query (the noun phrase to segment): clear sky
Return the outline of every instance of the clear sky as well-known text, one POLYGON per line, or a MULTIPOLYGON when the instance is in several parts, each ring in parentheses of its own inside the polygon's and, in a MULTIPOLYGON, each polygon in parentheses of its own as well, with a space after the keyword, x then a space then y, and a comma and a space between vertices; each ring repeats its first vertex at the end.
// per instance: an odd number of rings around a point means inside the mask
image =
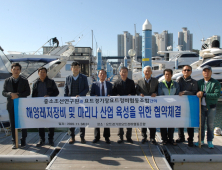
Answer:
POLYGON ((117 55, 117 34, 121 34, 125 31, 128 31, 134 35, 134 24, 136 24, 136 31, 141 34, 142 32, 142 26, 147 18, 152 25, 153 32, 161 32, 165 30, 173 34, 175 48, 178 44, 178 32, 182 31, 181 27, 187 27, 193 35, 193 48, 200 50, 201 44, 200 40, 204 37, 205 39, 213 35, 218 35, 222 36, 222 20, 221 16, 222 4, 222 0, 154 0, 91 0, 0 0, 0 45, 6 51, 13 51, 28 52, 37 50, 40 47, 50 38, 57 37, 61 44, 65 44, 65 42, 73 40, 78 41, 79 37, 82 39, 76 45, 82 47, 92 47, 92 39, 91 30, 94 30, 94 51, 96 50, 95 46, 96 42, 101 49, 102 46, 103 55, 117 55))

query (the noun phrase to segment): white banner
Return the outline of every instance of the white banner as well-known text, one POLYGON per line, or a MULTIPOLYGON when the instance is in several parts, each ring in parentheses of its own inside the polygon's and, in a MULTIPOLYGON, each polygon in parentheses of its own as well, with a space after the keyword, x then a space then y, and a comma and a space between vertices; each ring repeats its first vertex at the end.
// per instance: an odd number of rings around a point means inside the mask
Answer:
POLYGON ((19 129, 24 128, 40 128, 55 127, 59 128, 66 127, 120 127, 154 127, 158 128, 163 127, 199 127, 199 99, 195 96, 162 96, 154 97, 147 96, 143 97, 137 96, 132 96, 92 97, 50 97, 46 98, 42 97, 36 98, 19 98, 14 100, 15 116, 15 127, 19 129))

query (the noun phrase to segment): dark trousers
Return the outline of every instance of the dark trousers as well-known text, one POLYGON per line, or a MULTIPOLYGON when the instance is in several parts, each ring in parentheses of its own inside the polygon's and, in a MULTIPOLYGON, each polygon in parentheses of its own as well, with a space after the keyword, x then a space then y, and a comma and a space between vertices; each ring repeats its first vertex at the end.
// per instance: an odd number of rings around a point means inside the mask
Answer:
MULTIPOLYGON (((127 128, 126 137, 127 139, 131 139, 132 133, 132 128, 127 128)), ((119 128, 118 135, 119 137, 123 138, 124 132, 123 128, 119 128)))
MULTIPOLYGON (((75 137, 75 128, 69 128, 69 133, 71 137, 75 137)), ((80 138, 84 138, 85 136, 85 128, 80 128, 80 138)))
MULTIPOLYGON (((150 139, 155 139, 156 129, 157 128, 149 128, 150 132, 150 139)), ((142 128, 142 130, 141 128, 142 136, 145 140, 147 137, 147 133, 146 135, 147 131, 147 128, 142 128)))
MULTIPOLYGON (((45 128, 39 128, 39 132, 40 140, 45 141, 45 128)), ((49 128, 48 136, 48 140, 53 140, 54 134, 54 129, 56 128, 49 128)))
POLYGON ((160 128, 161 136, 163 141, 167 141, 172 142, 173 141, 174 129, 175 128, 168 128, 168 131, 167 128, 160 128))
MULTIPOLYGON (((194 128, 187 128, 188 136, 188 141, 192 141, 191 142, 193 141, 194 133, 194 128)), ((184 139, 185 139, 184 132, 184 128, 178 128, 178 134, 179 138, 184 139)))
MULTIPOLYGON (((100 128, 95 128, 94 131, 94 135, 95 139, 99 140, 100 138, 100 128)), ((109 138, 110 136, 110 128, 104 128, 103 135, 104 138, 109 138)))
MULTIPOLYGON (((15 143, 15 123, 14 110, 8 110, 10 122, 11 128, 12 138, 12 142, 15 143)), ((27 129, 21 129, 22 133, 22 135, 21 140, 25 140, 27 136, 27 129)))

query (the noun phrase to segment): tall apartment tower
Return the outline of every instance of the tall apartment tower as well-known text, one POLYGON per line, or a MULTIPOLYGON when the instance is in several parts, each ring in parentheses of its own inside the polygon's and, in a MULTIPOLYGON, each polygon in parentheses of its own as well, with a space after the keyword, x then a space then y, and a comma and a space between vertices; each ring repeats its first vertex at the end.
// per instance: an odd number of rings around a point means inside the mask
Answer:
POLYGON ((183 27, 182 30, 183 30, 182 32, 178 32, 178 45, 181 45, 182 47, 181 49, 184 51, 190 50, 190 52, 193 48, 193 35, 192 33, 191 35, 189 30, 187 30, 187 27, 183 27))
POLYGON ((137 56, 142 56, 142 36, 139 35, 139 33, 136 33, 136 39, 134 35, 133 37, 133 48, 136 52, 137 56))
MULTIPOLYGON (((137 56, 142 56, 142 36, 141 36, 137 33, 136 32, 136 38, 135 37, 135 36, 132 35, 127 31, 122 32, 125 34, 118 34, 117 37, 117 44, 118 54, 116 55, 121 56, 128 56, 128 52, 130 49, 134 49, 134 50, 138 51, 137 52, 137 56), (135 38, 136 40, 136 44, 135 42, 135 38), (136 45, 137 46, 137 50, 136 49, 136 45)), ((123 62, 123 59, 118 59, 119 62, 123 62)))
POLYGON ((159 51, 167 51, 167 47, 170 46, 174 47, 173 46, 173 33, 168 33, 168 31, 166 30, 164 31, 160 34, 157 33, 159 32, 154 32, 154 35, 152 35, 152 56, 157 56, 160 55, 156 53, 159 51))

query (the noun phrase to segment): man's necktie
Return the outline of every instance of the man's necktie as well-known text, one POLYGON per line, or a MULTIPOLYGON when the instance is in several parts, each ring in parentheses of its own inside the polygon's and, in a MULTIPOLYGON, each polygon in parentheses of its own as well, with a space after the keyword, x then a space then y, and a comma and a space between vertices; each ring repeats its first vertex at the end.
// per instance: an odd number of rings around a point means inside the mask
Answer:
POLYGON ((106 96, 105 95, 104 82, 102 82, 102 96, 106 96))

